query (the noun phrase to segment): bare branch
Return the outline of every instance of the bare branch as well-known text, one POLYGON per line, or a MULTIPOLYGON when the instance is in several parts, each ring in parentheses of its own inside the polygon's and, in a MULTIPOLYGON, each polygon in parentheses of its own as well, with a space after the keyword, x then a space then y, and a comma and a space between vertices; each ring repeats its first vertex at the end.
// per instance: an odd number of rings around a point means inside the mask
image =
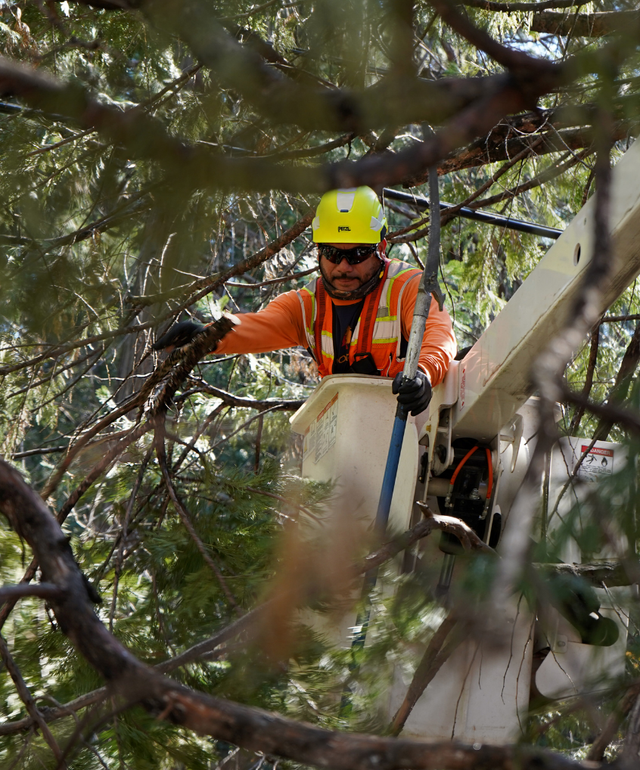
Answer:
MULTIPOLYGON (((640 324, 639 322, 626 349, 615 380, 608 402, 611 406, 619 404, 626 399, 631 383, 632 378, 636 371, 640 360, 640 324)), ((602 419, 595 430, 593 437, 596 440, 606 440, 613 424, 613 421, 606 419, 602 419)))
POLYGON ((559 391, 562 395, 562 400, 569 403, 572 403, 589 411, 601 418, 601 425, 606 426, 607 434, 613 424, 618 423, 633 434, 640 434, 640 413, 633 410, 610 403, 600 404, 591 401, 580 394, 574 392, 565 386, 559 391))
POLYGON ((477 48, 483 51, 504 67, 514 72, 526 72, 528 77, 536 76, 542 78, 555 77, 549 62, 541 59, 536 59, 523 52, 511 49, 499 43, 484 31, 473 25, 468 18, 460 14, 449 0, 430 0, 430 3, 448 25, 477 48))
POLYGON ((405 697, 393 719, 390 728, 391 735, 396 735, 400 734, 413 708, 424 691, 446 661, 464 639, 464 633, 454 633, 459 621, 453 612, 445 618, 431 639, 422 658, 417 666, 405 697))
POLYGON ((460 519, 451 516, 441 515, 433 513, 427 504, 421 501, 415 502, 422 510, 424 514, 432 524, 433 529, 437 529, 456 536, 461 542, 464 549, 469 551, 476 550, 484 552, 492 555, 496 555, 495 550, 489 546, 464 522, 460 519))
POLYGON ((0 587, 0 603, 10 600, 13 601, 27 597, 35 597, 47 599, 60 597, 60 589, 56 585, 49 583, 40 583, 35 585, 22 584, 9 586, 4 586, 0 587))
POLYGON ((597 38, 616 32, 624 32, 629 26, 637 24, 640 19, 640 14, 637 10, 627 11, 603 12, 584 14, 578 13, 572 14, 553 12, 536 13, 533 17, 530 29, 536 32, 564 36, 597 38))
MULTIPOLYGON (((40 709, 43 720, 48 723, 57 720, 82 709, 99 703, 107 694, 107 688, 103 687, 88 693, 62 705, 59 709, 47 708, 40 709)), ((10 722, 0 723, 0 735, 8 735, 28 730, 34 726, 35 722, 31 716, 10 722)))
POLYGON ((595 586, 601 587, 603 584, 610 587, 631 585, 636 582, 635 575, 630 576, 629 572, 632 571, 626 563, 614 562, 599 562, 595 564, 568 564, 562 563, 533 565, 542 572, 553 572, 559 574, 568 574, 578 576, 595 586))
POLYGON ((538 12, 550 8, 568 8, 582 5, 584 0, 541 0, 541 2, 499 2, 492 0, 463 0, 462 4, 468 6, 494 12, 538 12))
MULTIPOLYGON (((584 385, 581 394, 583 398, 588 399, 591 391, 598 353, 599 346, 600 326, 599 323, 592 332, 589 357, 584 385)), ((584 405, 577 408, 571 422, 569 429, 569 435, 575 435, 584 413, 584 405)))
POLYGON ((631 711, 622 753, 624 758, 631 763, 637 764, 640 752, 640 697, 636 699, 631 711))
POLYGON ((640 314, 627 314, 629 315, 607 316, 603 316, 601 323, 616 323, 632 321, 636 321, 640 320, 640 314))
POLYGON ((270 279, 256 283, 227 282, 227 287, 239 287, 243 288, 256 289, 268 286, 273 286, 288 281, 300 279, 318 271, 317 266, 304 271, 293 273, 294 272, 287 273, 277 278, 270 279))
POLYGON ((218 388, 213 387, 203 380, 192 377, 191 380, 195 386, 193 390, 186 391, 181 398, 186 398, 193 393, 200 392, 207 393, 221 400, 227 405, 239 408, 248 408, 255 409, 259 411, 267 410, 272 411, 294 411, 300 408, 305 402, 305 400, 268 399, 260 400, 244 397, 239 397, 218 388))
POLYGON ((631 710, 636 702, 640 692, 640 682, 637 681, 631 684, 614 710, 609 717, 604 727, 592 745, 587 756, 587 761, 599 761, 603 759, 605 751, 608 746, 614 738, 624 718, 631 710))

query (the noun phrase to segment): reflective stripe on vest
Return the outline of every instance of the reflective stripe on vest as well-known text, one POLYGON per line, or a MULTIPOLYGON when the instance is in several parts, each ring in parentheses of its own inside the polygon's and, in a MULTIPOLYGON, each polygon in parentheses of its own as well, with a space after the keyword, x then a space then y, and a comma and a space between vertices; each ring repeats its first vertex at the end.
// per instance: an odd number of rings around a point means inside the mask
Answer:
MULTIPOLYGON (((404 361, 400 356, 402 337, 400 311, 402 295, 407 284, 421 275, 419 270, 403 262, 392 260, 387 263, 385 276, 377 289, 365 298, 365 305, 352 336, 349 356, 351 365, 356 360, 356 354, 371 352, 377 367, 382 376, 393 376, 402 370, 404 361), (375 319, 368 333, 362 336, 362 345, 358 345, 368 299, 371 303, 379 295, 375 319), (368 345, 366 337, 370 335, 371 340, 368 345)), ((334 354, 333 325, 333 304, 323 288, 319 292, 320 278, 298 291, 308 348, 316 360, 320 375, 324 377, 332 373, 334 354), (320 349, 317 348, 316 337, 320 331, 320 349)))

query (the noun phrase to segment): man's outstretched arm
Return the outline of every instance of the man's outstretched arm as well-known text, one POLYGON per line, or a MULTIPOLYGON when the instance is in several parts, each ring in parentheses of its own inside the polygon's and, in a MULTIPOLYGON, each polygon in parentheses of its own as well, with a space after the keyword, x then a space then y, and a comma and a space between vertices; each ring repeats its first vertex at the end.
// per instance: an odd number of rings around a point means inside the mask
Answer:
MULTIPOLYGON (((299 345, 306 346, 300 301, 296 291, 291 291, 278 296, 261 311, 234 315, 239 323, 218 343, 214 353, 225 354, 248 353, 261 353, 288 348, 299 345)), ((190 321, 184 321, 172 327, 152 346, 156 350, 171 350, 176 347, 180 347, 191 341, 206 326, 190 321)))

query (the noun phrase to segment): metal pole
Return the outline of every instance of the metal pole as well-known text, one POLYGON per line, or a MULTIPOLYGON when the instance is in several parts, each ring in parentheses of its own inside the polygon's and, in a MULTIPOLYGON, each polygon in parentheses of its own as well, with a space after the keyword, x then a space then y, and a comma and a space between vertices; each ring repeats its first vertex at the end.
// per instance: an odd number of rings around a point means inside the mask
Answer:
MULTIPOLYGON (((562 234, 563 230, 527 222, 491 212, 480 211, 469 207, 463 207, 456 212, 456 216, 463 218, 530 234, 537 235, 555 240, 562 234)), ((388 188, 384 188, 383 195, 389 199, 409 204, 419 211, 430 209, 430 227, 433 220, 430 207, 430 199, 409 193, 388 188)), ((453 203, 439 202, 439 208, 444 211, 456 207, 453 203)), ((433 195, 430 190, 430 198, 433 195)))
MULTIPOLYGON (((402 376, 403 380, 412 380, 416 377, 422 342, 432 299, 432 295, 436 295, 440 308, 443 302, 437 279, 439 265, 440 237, 439 195, 437 167, 431 167, 429 171, 429 208, 430 212, 428 254, 418 291, 402 376)), ((392 437, 386 465, 376 518, 376 531, 380 536, 384 535, 387 524, 408 413, 402 405, 398 404, 392 433, 392 437)))
MULTIPOLYGON (((440 234, 439 197, 437 167, 431 167, 429 171, 430 219, 429 244, 427 261, 420 282, 414 312, 403 373, 403 379, 415 379, 423 337, 433 295, 442 308, 443 298, 437 280, 439 264, 440 234)), ((395 417, 375 522, 376 535, 383 537, 386 530, 397 473, 408 413, 402 405, 398 404, 395 417)), ((376 584, 378 571, 374 569, 366 573, 363 587, 362 598, 365 606, 357 618, 356 624, 360 629, 352 641, 352 652, 364 647, 370 616, 369 594, 376 584)), ((344 716, 350 707, 350 694, 347 689, 343 695, 340 712, 344 716)), ((352 671, 358 667, 355 661, 351 665, 352 671)))

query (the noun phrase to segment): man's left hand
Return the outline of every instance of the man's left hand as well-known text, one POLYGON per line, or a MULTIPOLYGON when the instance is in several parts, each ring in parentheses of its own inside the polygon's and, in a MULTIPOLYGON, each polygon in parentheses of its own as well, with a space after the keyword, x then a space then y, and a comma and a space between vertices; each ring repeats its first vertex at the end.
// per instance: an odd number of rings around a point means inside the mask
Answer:
POLYGON ((206 326, 192 321, 184 321, 175 325, 167 332, 158 339, 156 343, 152 346, 153 350, 165 350, 169 353, 175 349, 182 347, 192 341, 195 336, 203 331, 206 326))
POLYGON ((428 378, 423 372, 419 370, 414 379, 403 379, 402 372, 398 373, 394 379, 392 386, 392 392, 398 396, 398 402, 402 405, 413 415, 417 415, 424 411, 429 405, 432 395, 432 390, 430 382, 428 378))

